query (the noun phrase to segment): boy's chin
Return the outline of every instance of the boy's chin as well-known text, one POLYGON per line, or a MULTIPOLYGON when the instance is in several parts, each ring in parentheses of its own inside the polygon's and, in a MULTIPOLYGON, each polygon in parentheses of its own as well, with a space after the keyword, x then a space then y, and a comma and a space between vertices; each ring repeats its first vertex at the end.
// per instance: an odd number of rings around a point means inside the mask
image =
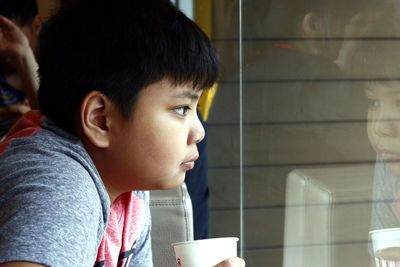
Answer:
POLYGON ((158 186, 156 189, 157 190, 170 190, 175 188, 179 186, 183 183, 185 179, 185 175, 184 175, 181 177, 176 178, 166 181, 166 182, 159 185, 158 186))
POLYGON ((387 163, 387 167, 390 172, 392 175, 397 177, 400 178, 400 162, 394 162, 390 163, 387 163))

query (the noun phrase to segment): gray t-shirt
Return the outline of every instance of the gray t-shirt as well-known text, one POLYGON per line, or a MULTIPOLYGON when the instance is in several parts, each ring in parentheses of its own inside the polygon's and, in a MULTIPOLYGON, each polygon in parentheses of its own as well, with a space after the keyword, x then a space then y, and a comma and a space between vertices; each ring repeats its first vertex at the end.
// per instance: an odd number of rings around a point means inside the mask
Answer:
MULTIPOLYGON (((12 142, 0 145, 0 263, 12 261, 30 261, 49 266, 93 266, 96 259, 98 249, 108 222, 110 210, 110 200, 100 177, 91 159, 78 139, 55 126, 51 121, 44 119, 42 123, 43 130, 38 125, 39 119, 32 116, 31 127, 26 127, 26 122, 12 142)), ((140 248, 145 250, 147 257, 151 257, 147 243, 140 244, 140 248)), ((144 239, 149 238, 149 222, 146 222, 147 230, 142 233, 144 239)), ((132 262, 140 262, 144 259, 133 259, 132 262)), ((25 120, 29 121, 28 116, 24 116, 25 120)), ((146 261, 151 262, 151 258, 146 261)))
POLYGON ((386 228, 393 228, 400 227, 400 223, 398 219, 394 213, 392 205, 395 200, 397 192, 400 192, 400 179, 392 174, 391 174, 386 165, 382 160, 383 159, 378 158, 375 167, 374 181, 373 194, 373 201, 371 221, 371 225, 370 230, 374 230, 386 228))

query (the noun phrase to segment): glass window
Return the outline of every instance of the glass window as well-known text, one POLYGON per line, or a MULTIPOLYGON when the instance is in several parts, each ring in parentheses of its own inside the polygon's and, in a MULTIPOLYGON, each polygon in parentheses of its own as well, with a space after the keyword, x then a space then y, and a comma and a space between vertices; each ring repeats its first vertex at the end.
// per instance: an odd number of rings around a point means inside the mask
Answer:
POLYGON ((303 0, 220 0, 212 2, 212 39, 220 54, 221 72, 218 89, 207 121, 208 137, 210 200, 210 236, 240 236, 240 253, 246 260, 248 266, 322 267, 339 266, 375 266, 376 258, 400 262, 400 241, 395 230, 388 233, 381 229, 391 229, 400 227, 400 156, 400 23, 400 2, 385 0, 303 0))

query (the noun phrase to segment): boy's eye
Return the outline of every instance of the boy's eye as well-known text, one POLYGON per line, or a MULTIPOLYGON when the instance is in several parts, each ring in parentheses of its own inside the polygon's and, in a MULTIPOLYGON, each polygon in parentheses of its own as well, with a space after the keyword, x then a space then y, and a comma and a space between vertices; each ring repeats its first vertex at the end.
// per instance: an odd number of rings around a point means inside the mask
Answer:
POLYGON ((175 112, 180 115, 183 116, 185 116, 187 112, 187 111, 191 108, 187 106, 183 106, 181 107, 175 108, 175 112))
POLYGON ((368 101, 369 103, 368 104, 370 109, 376 109, 380 107, 381 103, 379 100, 375 99, 373 99, 369 98, 368 101))

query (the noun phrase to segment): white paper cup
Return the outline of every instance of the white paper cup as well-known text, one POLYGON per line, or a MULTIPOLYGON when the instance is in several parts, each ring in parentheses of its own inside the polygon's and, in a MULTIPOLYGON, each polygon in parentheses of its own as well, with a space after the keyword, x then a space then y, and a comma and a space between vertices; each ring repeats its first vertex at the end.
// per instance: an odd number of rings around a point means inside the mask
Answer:
POLYGON ((206 239, 184 242, 173 243, 172 245, 174 249, 177 263, 177 267, 210 267, 214 266, 224 260, 233 257, 237 257, 237 243, 239 239, 236 237, 225 237, 223 238, 216 238, 206 239))
POLYGON ((374 254, 375 254, 375 258, 376 266, 379 267, 383 266, 388 267, 400 267, 400 228, 389 228, 387 229, 383 229, 375 230, 370 232, 374 254))

